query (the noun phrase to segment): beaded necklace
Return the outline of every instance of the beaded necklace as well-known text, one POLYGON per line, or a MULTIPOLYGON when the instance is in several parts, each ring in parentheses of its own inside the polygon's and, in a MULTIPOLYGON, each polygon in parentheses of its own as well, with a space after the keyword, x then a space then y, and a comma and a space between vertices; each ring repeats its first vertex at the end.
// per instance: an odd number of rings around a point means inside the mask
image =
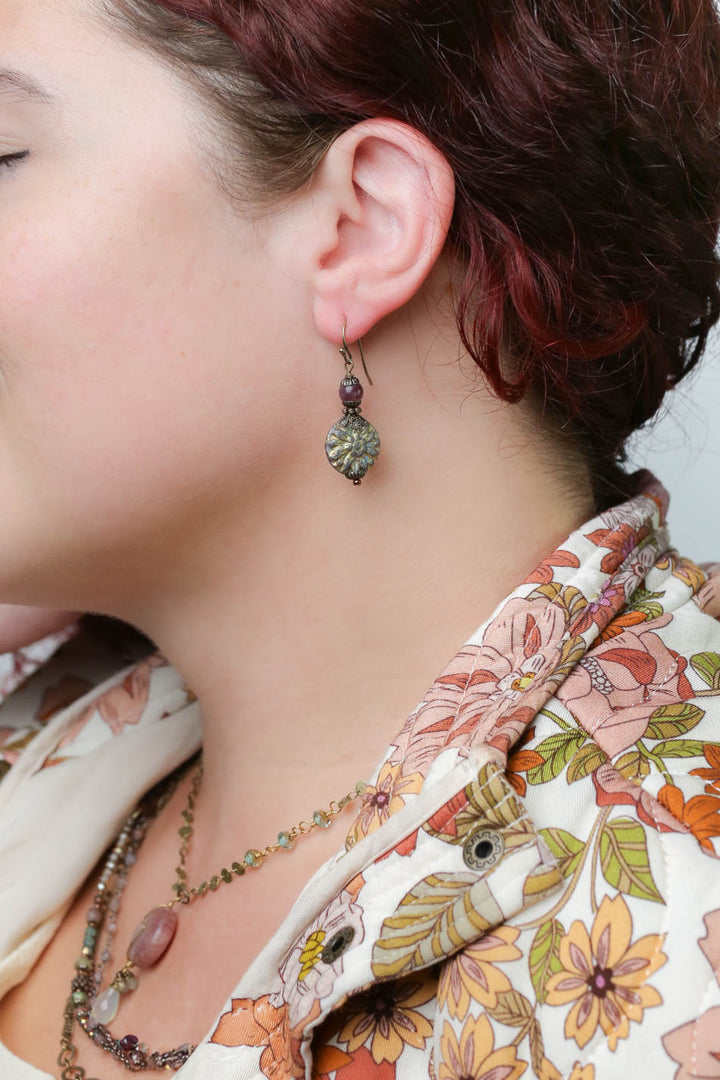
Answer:
POLYGON ((270 855, 280 850, 292 850, 297 839, 317 828, 327 828, 338 813, 366 791, 367 784, 359 781, 353 792, 330 804, 327 810, 315 810, 311 821, 302 821, 289 830, 280 832, 275 843, 264 848, 247 850, 241 862, 234 862, 196 887, 189 888, 185 861, 193 827, 195 802, 203 773, 202 754, 201 750, 190 761, 183 764, 148 792, 128 817, 106 860, 97 884, 93 905, 88 909, 81 953, 75 962, 75 973, 64 1013, 64 1023, 58 1064, 62 1067, 61 1080, 88 1080, 84 1069, 76 1064, 77 1050, 72 1041, 75 1021, 96 1044, 112 1055, 130 1070, 159 1069, 179 1069, 197 1047, 187 1044, 165 1051, 152 1051, 133 1033, 117 1039, 107 1027, 116 1017, 122 998, 138 988, 137 971, 154 966, 166 953, 174 938, 178 919, 174 906, 188 904, 253 869, 258 869, 270 855), (181 779, 197 763, 186 806, 182 812, 183 824, 178 831, 181 840, 173 900, 148 912, 136 930, 127 951, 125 963, 102 994, 100 988, 104 971, 110 960, 120 904, 129 871, 150 825, 171 798, 181 779), (103 951, 97 956, 103 929, 106 935, 103 951))

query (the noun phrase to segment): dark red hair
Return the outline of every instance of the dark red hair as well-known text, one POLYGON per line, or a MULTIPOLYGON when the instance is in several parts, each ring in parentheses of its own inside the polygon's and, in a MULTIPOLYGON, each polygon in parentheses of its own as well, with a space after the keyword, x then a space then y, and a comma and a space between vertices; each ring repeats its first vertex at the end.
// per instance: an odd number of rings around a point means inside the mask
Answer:
POLYGON ((176 18, 174 33, 184 36, 183 23, 215 28, 234 42, 239 66, 279 100, 305 140, 371 116, 396 117, 420 130, 445 155, 456 176, 457 198, 449 242, 466 271, 456 311, 462 340, 499 397, 515 402, 528 392, 542 405, 547 421, 579 441, 593 473, 598 508, 627 493, 621 468, 626 438, 656 412, 666 391, 694 367, 720 314, 720 265, 715 248, 720 217, 720 20, 711 0, 229 0, 121 0, 125 7, 164 9, 176 18))

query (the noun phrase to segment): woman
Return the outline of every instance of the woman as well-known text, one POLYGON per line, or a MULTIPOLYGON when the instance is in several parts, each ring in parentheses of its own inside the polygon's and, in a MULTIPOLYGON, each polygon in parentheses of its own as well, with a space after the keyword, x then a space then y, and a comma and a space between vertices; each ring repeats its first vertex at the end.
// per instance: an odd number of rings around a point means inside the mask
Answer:
POLYGON ((168 1068, 185 1077, 560 1078, 717 1076, 717 874, 720 645, 718 574, 673 553, 665 526, 666 494, 652 477, 623 472, 625 442, 699 359, 718 313, 720 25, 710 0, 657 4, 347 2, 167 0, 12 0, 0 9, 2 452, 2 601, 50 611, 6 638, 0 833, 0 1076, 116 1079, 139 1067, 168 1068), (62 611, 110 614, 150 636, 128 653, 93 620, 62 611))

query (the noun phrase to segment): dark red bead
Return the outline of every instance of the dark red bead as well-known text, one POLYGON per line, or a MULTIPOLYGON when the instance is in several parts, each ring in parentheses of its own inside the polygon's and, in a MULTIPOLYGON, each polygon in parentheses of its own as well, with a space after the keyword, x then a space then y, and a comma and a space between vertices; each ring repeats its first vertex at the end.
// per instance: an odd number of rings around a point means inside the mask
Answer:
POLYGON ((359 404, 362 400, 364 391, 362 386, 358 380, 353 377, 349 379, 343 380, 340 386, 339 392, 340 400, 344 405, 359 404))
POLYGON ((124 1038, 120 1040, 120 1047, 126 1052, 131 1052, 137 1048, 139 1043, 138 1037, 129 1033, 124 1038))

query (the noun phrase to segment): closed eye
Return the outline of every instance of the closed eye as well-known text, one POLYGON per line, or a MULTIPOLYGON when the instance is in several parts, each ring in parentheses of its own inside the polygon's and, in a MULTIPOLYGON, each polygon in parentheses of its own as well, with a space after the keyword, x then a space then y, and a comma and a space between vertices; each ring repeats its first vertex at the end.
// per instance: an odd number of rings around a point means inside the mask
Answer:
POLYGON ((11 168, 15 166, 15 165, 29 156, 29 151, 23 151, 7 155, 0 156, 0 167, 11 168))

